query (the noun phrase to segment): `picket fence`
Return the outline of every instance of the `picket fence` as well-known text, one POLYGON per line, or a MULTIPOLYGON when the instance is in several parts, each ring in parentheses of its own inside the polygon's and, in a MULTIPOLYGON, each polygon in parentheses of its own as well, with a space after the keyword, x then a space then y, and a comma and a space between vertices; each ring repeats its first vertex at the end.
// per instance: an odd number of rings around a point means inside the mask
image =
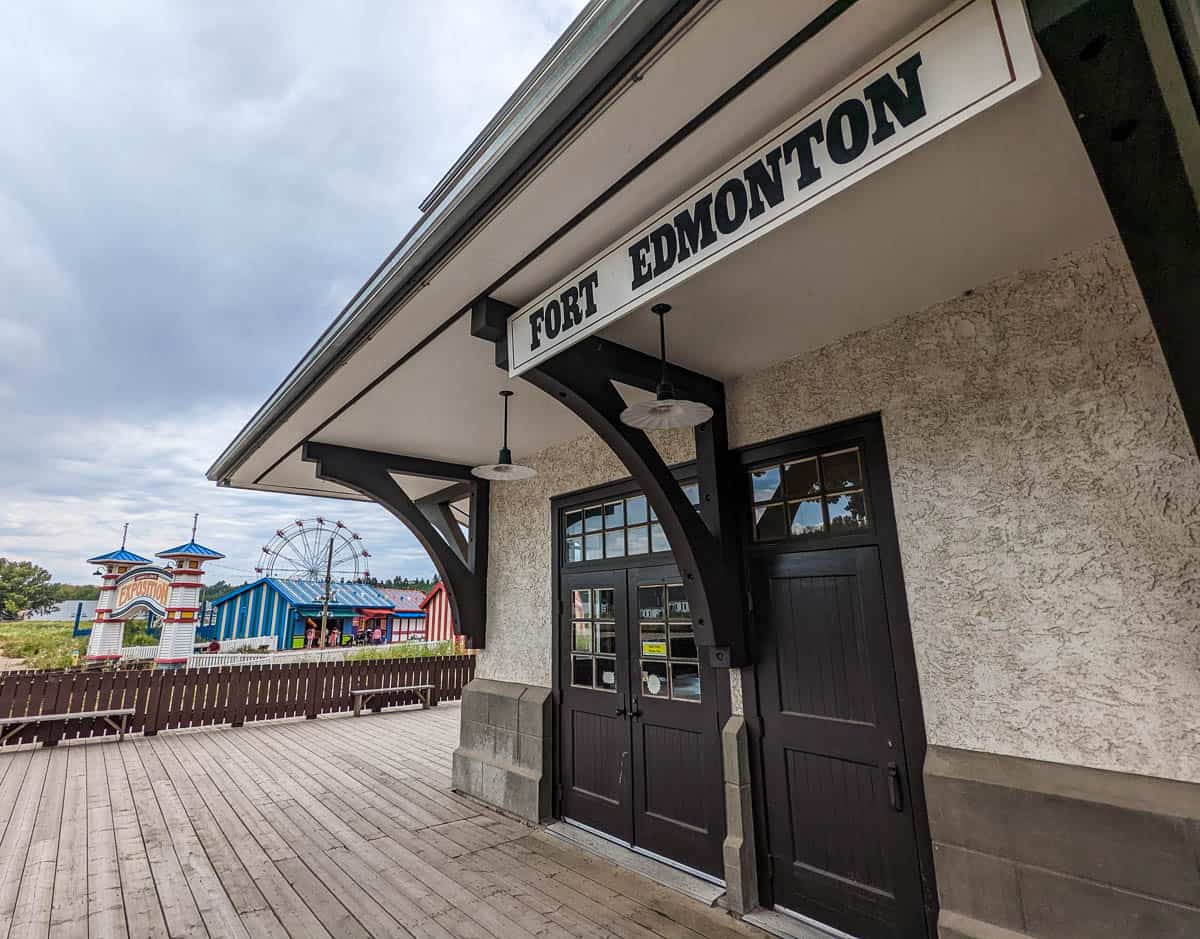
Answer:
MULTIPOLYGON (((354 689, 432 684, 438 701, 457 700, 475 672, 474 655, 402 659, 151 670, 0 672, 0 723, 30 715, 86 713, 118 708, 135 708, 128 732, 152 735, 163 730, 286 718, 350 711, 354 707, 351 693, 354 689)), ((117 732, 100 718, 38 723, 5 740, 4 745, 39 742, 51 747, 60 740, 107 736, 117 732)), ((373 700, 373 709, 419 703, 414 692, 381 695, 373 700)))

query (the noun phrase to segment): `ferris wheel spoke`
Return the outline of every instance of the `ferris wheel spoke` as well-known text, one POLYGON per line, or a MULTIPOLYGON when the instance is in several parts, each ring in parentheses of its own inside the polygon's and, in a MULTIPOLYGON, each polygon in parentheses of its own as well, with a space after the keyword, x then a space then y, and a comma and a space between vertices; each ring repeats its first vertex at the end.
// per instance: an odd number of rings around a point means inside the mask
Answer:
POLYGON ((302 546, 297 546, 293 541, 289 540, 284 545, 285 550, 295 559, 296 563, 306 568, 310 565, 309 564, 302 546))
POLYGON ((345 553, 338 563, 338 567, 343 573, 351 578, 357 578, 360 566, 357 553, 351 551, 345 553))
POLYGON ((294 539, 290 538, 283 543, 283 551, 295 558, 297 564, 305 564, 307 561, 304 542, 297 544, 294 539))
POLYGON ((342 523, 322 518, 318 520, 314 518, 295 521, 278 530, 263 550, 259 565, 268 575, 288 579, 323 579, 327 563, 334 578, 340 580, 357 580, 363 570, 366 554, 356 542, 353 532, 342 523))
POLYGON ((301 545, 301 556, 305 558, 310 565, 315 561, 316 551, 310 538, 309 531, 304 527, 300 527, 297 532, 297 535, 301 545))

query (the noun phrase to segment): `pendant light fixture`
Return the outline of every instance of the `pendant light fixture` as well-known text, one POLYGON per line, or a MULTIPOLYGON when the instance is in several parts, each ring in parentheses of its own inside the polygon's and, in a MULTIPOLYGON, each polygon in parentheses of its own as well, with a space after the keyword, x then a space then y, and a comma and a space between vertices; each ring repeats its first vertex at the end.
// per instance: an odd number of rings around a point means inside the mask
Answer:
POLYGON ((676 398, 673 385, 666 378, 665 316, 671 309, 670 304, 658 303, 650 311, 659 317, 661 373, 655 400, 639 402, 628 406, 620 415, 621 421, 629 426, 644 430, 653 430, 695 427, 712 418, 714 410, 706 404, 689 400, 676 398))
POLYGON ((528 479, 536 476, 536 470, 530 467, 513 463, 507 440, 508 430, 508 400, 515 393, 506 389, 499 392, 504 402, 503 441, 496 463, 473 467, 471 471, 474 476, 484 479, 501 481, 506 480, 528 479))

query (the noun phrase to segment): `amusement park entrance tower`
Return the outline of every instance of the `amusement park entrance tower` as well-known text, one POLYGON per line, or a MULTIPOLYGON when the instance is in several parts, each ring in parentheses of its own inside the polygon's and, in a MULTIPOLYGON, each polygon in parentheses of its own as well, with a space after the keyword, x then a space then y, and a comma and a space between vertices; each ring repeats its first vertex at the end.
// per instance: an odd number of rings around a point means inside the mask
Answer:
POLYGON ((185 664, 193 649, 203 587, 203 566, 206 561, 220 559, 225 555, 195 543, 195 522, 189 543, 160 552, 155 556, 174 564, 160 566, 126 549, 124 534, 120 549, 89 559, 88 563, 101 566, 102 583, 86 657, 91 664, 120 659, 126 620, 135 612, 146 611, 161 619, 162 625, 156 664, 162 668, 185 664))

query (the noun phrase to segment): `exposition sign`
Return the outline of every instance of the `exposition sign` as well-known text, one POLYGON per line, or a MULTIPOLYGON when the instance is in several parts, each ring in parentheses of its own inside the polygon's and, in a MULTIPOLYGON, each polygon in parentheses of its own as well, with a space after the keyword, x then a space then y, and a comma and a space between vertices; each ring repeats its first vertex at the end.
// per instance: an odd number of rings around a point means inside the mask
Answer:
POLYGON ((155 567, 147 567, 132 571, 121 578, 115 583, 116 591, 113 603, 113 617, 139 604, 148 606, 161 616, 167 607, 172 576, 167 570, 155 567))
POLYGON ((1022 0, 964 0, 934 18, 710 177, 706 182, 597 256, 507 321, 509 374, 514 377, 654 299, 659 293, 772 230, 1035 81, 1041 75, 1022 0))

